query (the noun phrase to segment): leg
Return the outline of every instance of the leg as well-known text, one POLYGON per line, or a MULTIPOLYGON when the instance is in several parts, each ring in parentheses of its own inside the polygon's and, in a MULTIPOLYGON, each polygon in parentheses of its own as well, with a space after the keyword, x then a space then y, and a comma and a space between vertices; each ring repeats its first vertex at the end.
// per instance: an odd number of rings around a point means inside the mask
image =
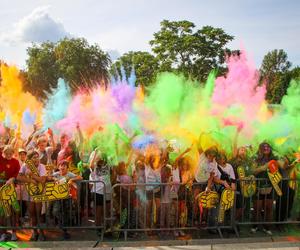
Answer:
MULTIPOLYGON (((36 227, 37 225, 37 221, 36 210, 35 203, 33 202, 29 202, 28 201, 27 206, 29 209, 29 215, 31 223, 31 226, 36 227)), ((38 233, 36 228, 35 230, 34 228, 33 233, 30 240, 35 241, 38 239, 38 233)))
POLYGON ((149 200, 147 200, 146 215, 146 226, 148 229, 151 228, 152 220, 152 214, 153 200, 151 199, 149 200))
POLYGON ((156 226, 159 227, 160 221, 160 206, 161 208, 160 198, 155 198, 156 214, 156 226))

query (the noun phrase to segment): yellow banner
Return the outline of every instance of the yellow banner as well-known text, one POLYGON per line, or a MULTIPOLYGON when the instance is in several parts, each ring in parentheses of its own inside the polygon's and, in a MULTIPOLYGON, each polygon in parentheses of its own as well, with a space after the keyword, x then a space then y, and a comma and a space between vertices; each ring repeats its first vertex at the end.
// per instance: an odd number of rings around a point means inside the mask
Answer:
POLYGON ((10 185, 5 185, 0 188, 0 207, 2 211, 0 211, 0 214, 3 215, 3 214, 7 217, 11 216, 12 212, 12 208, 17 212, 21 211, 20 210, 20 207, 18 202, 17 199, 17 194, 15 188, 13 184, 8 184, 10 185))
POLYGON ((38 202, 54 201, 55 200, 66 199, 70 197, 69 190, 69 186, 67 183, 59 184, 52 182, 48 182, 45 184, 45 188, 43 194, 33 196, 33 201, 38 202))
POLYGON ((201 192, 201 193, 197 195, 196 199, 198 202, 200 207, 205 208, 211 208, 216 207, 219 200, 219 195, 218 193, 214 191, 209 191, 211 192, 201 192))
POLYGON ((75 166, 71 163, 70 162, 69 167, 68 171, 69 171, 75 174, 76 175, 80 175, 80 170, 75 166))
POLYGON ((224 189, 221 195, 220 206, 218 220, 219 223, 223 223, 224 221, 225 211, 228 210, 233 207, 234 203, 234 191, 233 191, 230 189, 224 189))
POLYGON ((242 195, 245 197, 249 197, 253 196, 256 192, 256 181, 254 180, 255 178, 253 175, 246 177, 244 168, 243 166, 239 166, 237 169, 237 172, 239 177, 241 189, 242 195))
POLYGON ((268 174, 270 181, 272 184, 278 196, 282 196, 282 192, 278 184, 282 179, 282 177, 279 171, 277 169, 277 171, 273 173, 269 172, 268 173, 268 174))

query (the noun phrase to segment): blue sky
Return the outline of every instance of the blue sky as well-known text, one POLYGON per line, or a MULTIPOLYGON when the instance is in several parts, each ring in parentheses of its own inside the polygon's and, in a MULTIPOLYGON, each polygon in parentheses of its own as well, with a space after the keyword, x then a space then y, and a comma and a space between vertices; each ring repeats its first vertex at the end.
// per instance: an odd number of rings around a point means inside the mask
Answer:
POLYGON ((235 36, 235 40, 230 44, 230 48, 239 48, 241 43, 258 67, 264 55, 272 49, 283 49, 288 53, 289 59, 293 64, 293 66, 300 65, 300 53, 299 49, 300 41, 300 0, 213 0, 209 1, 195 0, 82 0, 0 0, 0 57, 9 63, 16 64, 21 67, 25 67, 26 49, 31 42, 40 42, 46 40, 56 40, 64 36, 84 37, 91 43, 98 43, 104 50, 109 51, 115 56, 131 50, 151 50, 148 42, 156 31, 160 28, 159 24, 163 19, 176 20, 188 20, 194 22, 198 28, 205 25, 210 25, 223 28, 229 34, 235 36))

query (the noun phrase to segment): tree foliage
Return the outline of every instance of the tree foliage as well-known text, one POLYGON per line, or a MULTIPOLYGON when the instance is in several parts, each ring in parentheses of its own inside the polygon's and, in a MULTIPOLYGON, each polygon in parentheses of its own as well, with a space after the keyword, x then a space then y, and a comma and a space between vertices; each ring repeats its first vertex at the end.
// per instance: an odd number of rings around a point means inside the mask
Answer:
POLYGON ((131 74, 132 70, 134 70, 136 77, 136 85, 140 84, 144 86, 147 86, 155 81, 155 78, 158 71, 158 60, 154 56, 147 52, 138 51, 136 52, 130 51, 130 52, 123 54, 112 66, 110 71, 112 75, 115 79, 124 80, 128 80, 131 74), (125 76, 122 76, 122 67, 125 72, 125 76), (124 77, 127 79, 122 79, 124 77))
POLYGON ((152 50, 155 54, 160 64, 160 71, 177 71, 181 72, 188 77, 196 78, 200 81, 204 81, 207 77, 210 71, 214 69, 223 69, 222 67, 225 60, 225 52, 230 50, 225 47, 229 41, 233 40, 233 36, 226 34, 224 30, 220 28, 215 28, 211 26, 205 26, 200 29, 196 30, 194 23, 185 20, 183 21, 171 21, 165 20, 161 22, 161 28, 159 32, 154 33, 154 39, 149 42, 152 47, 152 50))
POLYGON ((261 81, 266 84, 267 91, 266 96, 267 101, 271 103, 280 103, 281 99, 286 93, 289 83, 293 76, 289 70, 292 64, 288 60, 287 53, 282 49, 280 50, 274 50, 267 53, 264 58, 260 69, 261 77, 261 81))
POLYGON ((26 88, 41 99, 45 98, 50 89, 56 86, 58 78, 61 77, 69 83, 72 90, 74 91, 83 86, 86 87, 90 87, 97 83, 107 84, 109 77, 108 66, 109 68, 111 62, 109 56, 101 50, 101 48, 97 45, 89 45, 87 41, 83 38, 71 39, 66 38, 56 43, 46 42, 39 45, 35 44, 27 49, 28 55, 26 76, 27 80, 26 88))

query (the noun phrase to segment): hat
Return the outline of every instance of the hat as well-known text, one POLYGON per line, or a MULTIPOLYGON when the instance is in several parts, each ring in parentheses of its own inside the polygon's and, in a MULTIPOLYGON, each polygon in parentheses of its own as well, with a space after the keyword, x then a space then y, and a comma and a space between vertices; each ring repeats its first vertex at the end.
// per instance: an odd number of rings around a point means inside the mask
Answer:
POLYGON ((18 153, 22 153, 23 152, 27 154, 27 151, 25 149, 21 148, 19 148, 18 153))

